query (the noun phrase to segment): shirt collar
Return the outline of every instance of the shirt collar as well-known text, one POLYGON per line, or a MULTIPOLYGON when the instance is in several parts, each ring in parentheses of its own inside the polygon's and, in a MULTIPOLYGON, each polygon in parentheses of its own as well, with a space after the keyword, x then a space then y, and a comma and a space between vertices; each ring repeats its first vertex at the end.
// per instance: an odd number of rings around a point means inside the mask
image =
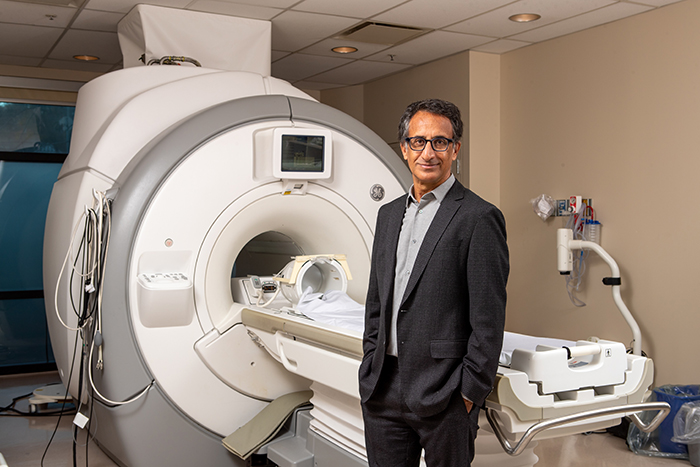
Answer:
MULTIPOLYGON (((447 180, 431 191, 423 195, 422 199, 426 196, 432 194, 439 203, 443 201, 447 193, 453 185, 456 179, 452 173, 447 180)), ((412 185, 409 191, 406 201, 407 206, 412 202, 418 203, 413 194, 414 186, 412 185)))

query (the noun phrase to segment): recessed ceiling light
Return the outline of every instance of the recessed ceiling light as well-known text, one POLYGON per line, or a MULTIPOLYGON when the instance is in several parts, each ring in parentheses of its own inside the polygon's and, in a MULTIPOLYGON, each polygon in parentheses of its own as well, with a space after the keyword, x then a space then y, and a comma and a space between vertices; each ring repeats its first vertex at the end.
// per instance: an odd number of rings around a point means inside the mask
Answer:
POLYGON ((541 16, 537 14, 527 13, 523 13, 525 14, 517 14, 509 17, 509 20, 516 22, 524 23, 533 21, 537 20, 541 18, 541 16))
POLYGON ((333 52, 341 54, 347 54, 357 52, 358 50, 357 48, 349 46, 338 46, 340 47, 335 47, 331 49, 333 52))
POLYGON ((73 56, 74 59, 84 61, 94 61, 99 60, 99 57, 90 55, 77 55, 73 56))

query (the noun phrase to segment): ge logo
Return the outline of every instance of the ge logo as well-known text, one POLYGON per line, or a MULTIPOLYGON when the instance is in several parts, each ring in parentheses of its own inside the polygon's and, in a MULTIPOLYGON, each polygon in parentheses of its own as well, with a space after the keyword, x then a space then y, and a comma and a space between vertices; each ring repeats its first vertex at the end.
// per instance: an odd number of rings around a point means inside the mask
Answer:
POLYGON ((385 190, 384 189, 381 185, 377 184, 376 184, 372 186, 370 190, 370 194, 371 198, 375 201, 380 201, 384 198, 385 194, 385 190))

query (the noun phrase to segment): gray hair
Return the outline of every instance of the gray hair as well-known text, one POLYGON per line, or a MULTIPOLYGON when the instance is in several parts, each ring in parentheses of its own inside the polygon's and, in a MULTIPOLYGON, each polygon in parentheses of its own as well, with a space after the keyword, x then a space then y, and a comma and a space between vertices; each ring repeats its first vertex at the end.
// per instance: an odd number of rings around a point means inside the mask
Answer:
POLYGON ((450 102, 438 99, 426 99, 410 104, 405 110, 401 118, 398 129, 398 135, 400 144, 404 143, 405 139, 408 135, 410 121, 414 115, 420 111, 424 111, 433 114, 445 117, 451 122, 453 133, 452 137, 457 143, 461 140, 463 129, 463 123, 461 119, 461 115, 458 107, 450 102))

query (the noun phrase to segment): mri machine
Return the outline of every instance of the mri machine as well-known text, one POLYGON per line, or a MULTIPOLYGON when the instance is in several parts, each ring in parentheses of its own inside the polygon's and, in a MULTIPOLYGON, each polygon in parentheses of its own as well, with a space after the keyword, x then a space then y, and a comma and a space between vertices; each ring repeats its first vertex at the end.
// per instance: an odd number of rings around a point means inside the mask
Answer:
MULTIPOLYGON (((287 83, 270 77, 270 23, 139 5, 119 24, 120 38, 126 68, 86 83, 79 93, 71 149, 54 188, 47 216, 44 270, 48 321, 55 357, 62 380, 90 420, 89 429, 102 448, 121 465, 247 465, 222 446, 222 440, 240 428, 254 426, 260 414, 282 396, 310 390, 312 407, 295 410, 274 439, 255 446, 255 450, 280 466, 366 466, 357 378, 361 352, 361 332, 307 318, 295 309, 295 302, 309 284, 320 292, 336 289, 362 304, 367 285, 375 217, 381 204, 407 191, 411 174, 381 138, 353 119, 315 101, 287 83), (83 291, 68 271, 78 254, 77 227, 96 198, 109 215, 99 291, 83 291), (78 296, 99 303, 90 333, 75 331, 77 319, 71 310, 78 296), (213 66, 195 67, 181 56, 173 59, 184 66, 144 65, 133 58, 144 55, 146 62, 177 53, 213 66), (236 34, 236 40, 222 40, 231 58, 222 64, 222 50, 201 39, 236 34), (167 46, 179 42, 175 52, 167 46)), ((493 392, 486 403, 490 426, 483 422, 474 465, 533 465, 537 460, 528 441, 615 425, 627 414, 664 407, 641 404, 654 376, 651 359, 626 353, 623 344, 604 342, 561 343, 537 341, 513 334, 493 392)))

